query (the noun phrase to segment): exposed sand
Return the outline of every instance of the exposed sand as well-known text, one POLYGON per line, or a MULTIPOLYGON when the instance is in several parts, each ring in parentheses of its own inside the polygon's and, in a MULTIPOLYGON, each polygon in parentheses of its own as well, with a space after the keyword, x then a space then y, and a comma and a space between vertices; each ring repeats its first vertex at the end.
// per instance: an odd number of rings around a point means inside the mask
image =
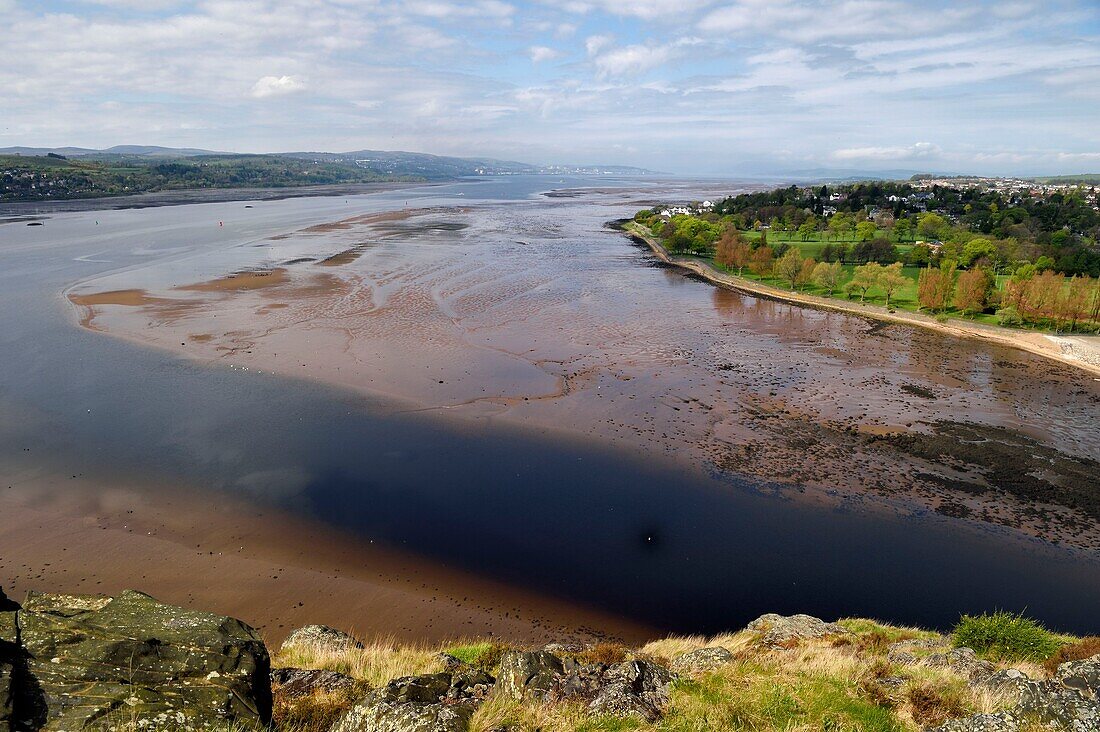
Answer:
MULTIPOLYGON (((248 271, 231 274, 211 281, 181 286, 177 289, 186 291, 205 292, 241 292, 277 286, 287 281, 287 270, 282 267, 267 271, 248 271)), ((127 304, 125 303, 102 303, 106 304, 127 304)))
MULTIPOLYGON (((1089 550, 1100 547, 1100 523, 1092 518, 1097 496, 1081 494, 1067 509, 1051 502, 1036 510, 1035 496, 1100 483, 1100 438, 1095 431, 1100 389, 1088 375, 1015 352, 909 328, 903 317, 877 323, 839 313, 802 308, 721 288, 702 293, 674 271, 655 278, 616 234, 586 234, 584 248, 563 231, 562 219, 593 214, 592 208, 539 209, 517 205, 498 209, 439 209, 351 218, 257 242, 254 252, 277 251, 281 279, 260 289, 226 286, 224 277, 186 287, 210 298, 181 305, 107 303, 91 306, 108 332, 196 357, 339 385, 459 419, 507 420, 547 430, 562 430, 682 463, 686 469, 750 476, 809 501, 862 510, 931 511, 997 525, 1089 550), (992 460, 1017 449, 1054 448, 1050 466, 1024 487, 937 427, 971 421, 991 427, 981 438, 1009 448, 986 451, 992 460), (919 455, 908 434, 924 435, 919 455)), ((89 297, 86 286, 69 299, 89 297)))
POLYGON ((545 597, 378 546, 265 506, 180 486, 170 494, 111 481, 45 475, 28 470, 8 478, 0 490, 0 534, 5 538, 0 568, 6 594, 19 600, 28 590, 109 593, 135 587, 171 603, 228 614, 260 628, 268 643, 277 644, 294 627, 321 622, 374 637, 427 642, 469 636, 491 635, 525 642, 613 637, 635 642, 656 636, 655 629, 563 600, 545 597))

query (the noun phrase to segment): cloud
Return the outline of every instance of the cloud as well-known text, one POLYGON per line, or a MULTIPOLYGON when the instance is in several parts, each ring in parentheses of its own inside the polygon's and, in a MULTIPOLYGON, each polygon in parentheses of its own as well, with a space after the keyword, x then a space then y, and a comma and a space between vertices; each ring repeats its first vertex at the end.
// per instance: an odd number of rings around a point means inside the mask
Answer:
POLYGON ((295 93, 306 90, 306 83, 299 77, 285 75, 280 77, 272 76, 265 76, 259 79, 253 86, 251 90, 251 96, 258 99, 295 93))
POLYGON ((715 0, 545 0, 550 4, 569 12, 577 14, 586 14, 599 11, 621 16, 632 16, 647 20, 666 18, 670 16, 685 15, 712 4, 715 0))
POLYGON ((122 142, 243 150, 396 148, 560 162, 588 159, 685 172, 733 172, 744 160, 777 161, 794 166, 880 167, 883 160, 936 161, 936 169, 997 172, 1020 168, 1074 172, 1095 165, 1100 133, 1100 8, 1094 0, 724 0, 53 0, 47 3, 0 1, 1 88, 5 91, 0 136, 9 144, 110 146, 122 142), (294 102, 274 118, 264 101, 295 93, 294 102))
POLYGON ((552 60, 561 57, 561 52, 555 49, 545 46, 533 46, 528 49, 528 54, 533 63, 539 63, 552 60))
POLYGON ((585 41, 585 46, 588 57, 591 57, 597 54, 602 50, 614 42, 614 37, 610 35, 593 35, 588 37, 585 41))
POLYGON ((602 52, 597 51, 592 61, 599 77, 603 78, 636 75, 659 67, 684 54, 688 47, 700 44, 699 38, 682 38, 670 43, 657 45, 649 44, 638 44, 617 48, 602 52))
POLYGON ((856 161, 867 161, 900 162, 933 159, 939 157, 941 152, 940 147, 928 142, 918 142, 908 146, 894 146, 849 148, 836 150, 831 154, 835 160, 847 162, 856 161))

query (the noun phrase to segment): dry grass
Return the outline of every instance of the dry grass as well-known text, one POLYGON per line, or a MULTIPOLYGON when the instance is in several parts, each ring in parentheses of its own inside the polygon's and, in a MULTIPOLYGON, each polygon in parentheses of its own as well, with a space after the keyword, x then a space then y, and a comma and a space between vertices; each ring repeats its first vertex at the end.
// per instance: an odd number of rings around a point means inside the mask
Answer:
POLYGON ((303 643, 281 649, 273 655, 272 667, 289 667, 330 670, 339 672, 365 682, 371 686, 380 686, 393 679, 404 676, 434 673, 443 671, 443 664, 437 656, 439 648, 399 643, 393 639, 378 639, 364 643, 362 648, 350 643, 342 646, 336 646, 330 643, 303 643))
POLYGON ((583 728, 592 721, 580 704, 566 703, 549 704, 534 702, 518 702, 501 695, 492 695, 479 707, 471 720, 469 728, 470 732, 488 732, 506 727, 511 732, 574 732, 583 728))
POLYGON ((1063 646, 1052 656, 1043 663, 1043 667, 1049 672, 1053 674, 1061 663, 1085 659, 1100 654, 1100 636, 1089 636, 1072 643, 1063 646))
POLYGON ((281 732, 328 732, 342 714, 359 700, 361 693, 350 691, 330 693, 317 692, 303 697, 289 698, 282 695, 276 690, 274 695, 273 718, 274 727, 281 732))

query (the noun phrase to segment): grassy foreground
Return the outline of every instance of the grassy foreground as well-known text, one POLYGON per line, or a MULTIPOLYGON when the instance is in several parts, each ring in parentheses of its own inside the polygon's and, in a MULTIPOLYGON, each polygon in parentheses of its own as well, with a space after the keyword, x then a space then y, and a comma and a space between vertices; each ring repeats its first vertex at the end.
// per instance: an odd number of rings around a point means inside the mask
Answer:
MULTIPOLYGON (((1000 669, 1017 668, 1034 678, 1045 678, 1060 661, 1100 652, 1100 639, 1080 639, 1054 634, 1025 619, 1005 614, 963 619, 953 636, 859 619, 839 620, 845 634, 788 642, 777 648, 761 644, 761 633, 748 630, 711 637, 669 637, 632 650, 613 644, 598 644, 573 655, 582 663, 611 663, 637 658, 668 666, 678 656, 700 648, 720 646, 732 652, 734 660, 714 670, 683 674, 673 683, 671 701, 663 718, 655 722, 589 715, 581 703, 518 701, 492 694, 475 713, 468 728, 473 732, 505 729, 535 732, 661 730, 670 732, 714 730, 809 732, 905 732, 935 727, 948 720, 976 713, 994 713, 1009 703, 999 692, 969 682, 963 669, 913 662, 967 640, 975 645, 980 656, 1000 669), (892 643, 911 640, 909 662, 896 663, 889 658, 892 643)), ((442 652, 494 674, 502 654, 512 647, 493 640, 479 639, 435 646, 413 646, 381 641, 343 648, 297 646, 275 653, 273 667, 289 666, 337 671, 363 681, 361 688, 376 687, 395 677, 443 671, 442 652)), ((363 691, 285 699, 276 690, 275 721, 279 729, 306 732, 326 730, 363 691)))

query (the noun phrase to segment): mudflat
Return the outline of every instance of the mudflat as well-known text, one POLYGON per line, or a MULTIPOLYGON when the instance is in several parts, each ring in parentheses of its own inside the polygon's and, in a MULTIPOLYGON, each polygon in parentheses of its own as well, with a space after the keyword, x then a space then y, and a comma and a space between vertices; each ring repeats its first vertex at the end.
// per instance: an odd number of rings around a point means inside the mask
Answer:
POLYGON ((826 506, 893 513, 931 511, 964 523, 995 526, 1092 552, 1100 547, 1100 433, 1100 383, 1088 374, 1015 350, 840 313, 824 312, 700 284, 666 269, 604 226, 619 202, 583 200, 591 191, 531 201, 353 216, 280 234, 239 250, 233 271, 195 284, 187 267, 129 272, 74 289, 69 298, 110 333, 212 362, 316 380, 387 398, 406 409, 583 435, 647 455, 679 462, 685 470, 753 478, 766 490, 826 506), (145 278, 168 285, 140 292, 154 301, 117 302, 110 292, 142 286, 145 278), (1016 457, 1038 456, 1040 464, 1006 470, 1016 457), (248 270, 278 273, 277 279, 261 279, 248 270), (169 309, 155 299, 173 298, 169 309))

